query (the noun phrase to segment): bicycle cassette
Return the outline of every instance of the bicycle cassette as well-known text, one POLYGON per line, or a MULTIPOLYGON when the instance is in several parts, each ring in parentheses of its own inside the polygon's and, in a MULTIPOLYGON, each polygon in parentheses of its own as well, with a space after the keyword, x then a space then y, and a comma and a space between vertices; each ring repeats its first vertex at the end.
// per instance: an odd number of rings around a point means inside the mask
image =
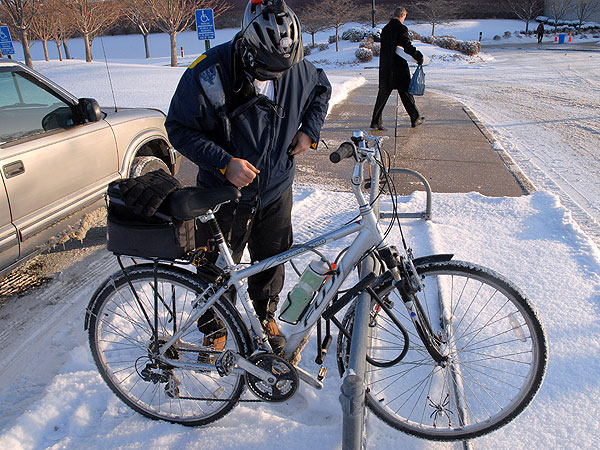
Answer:
POLYGON ((282 402, 292 397, 297 391, 299 384, 299 379, 298 374, 294 366, 284 359, 273 354, 267 353, 252 355, 248 360, 262 369, 274 375, 275 381, 272 385, 249 373, 246 374, 246 382, 250 390, 258 397, 266 401, 273 402, 282 402))

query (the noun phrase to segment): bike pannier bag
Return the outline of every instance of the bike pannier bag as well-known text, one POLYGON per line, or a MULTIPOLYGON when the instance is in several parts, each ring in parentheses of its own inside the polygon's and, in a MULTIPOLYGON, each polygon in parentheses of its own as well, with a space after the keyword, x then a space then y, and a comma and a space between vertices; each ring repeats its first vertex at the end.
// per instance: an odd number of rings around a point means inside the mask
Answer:
POLYGON ((410 81, 408 92, 410 94, 420 96, 424 95, 425 87, 425 75, 422 66, 418 65, 410 81))
POLYGON ((114 182, 108 188, 107 246, 108 250, 114 253, 123 255, 173 260, 181 258, 195 248, 194 225, 194 220, 181 220, 160 214, 160 210, 152 218, 134 214, 133 207, 126 206, 122 200, 118 182, 114 182))

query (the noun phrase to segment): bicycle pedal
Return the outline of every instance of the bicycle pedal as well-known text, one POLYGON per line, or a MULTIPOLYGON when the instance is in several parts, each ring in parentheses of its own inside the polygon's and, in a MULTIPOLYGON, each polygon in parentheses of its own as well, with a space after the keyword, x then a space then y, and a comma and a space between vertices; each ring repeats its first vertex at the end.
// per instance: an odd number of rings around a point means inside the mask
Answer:
POLYGON ((234 353, 230 350, 226 350, 225 352, 221 353, 215 362, 215 366, 219 375, 222 377, 228 376, 232 371, 234 367, 235 363, 235 357, 234 353))
POLYGON ((328 367, 321 367, 317 376, 317 380, 322 382, 325 377, 328 369, 326 368, 328 367))

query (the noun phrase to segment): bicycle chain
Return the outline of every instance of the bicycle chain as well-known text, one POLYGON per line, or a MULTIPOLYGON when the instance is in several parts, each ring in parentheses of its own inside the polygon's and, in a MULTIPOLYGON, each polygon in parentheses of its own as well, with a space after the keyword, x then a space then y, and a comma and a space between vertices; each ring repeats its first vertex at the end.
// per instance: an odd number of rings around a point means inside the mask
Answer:
POLYGON ((177 399, 187 400, 206 401, 217 402, 240 403, 250 403, 267 402, 259 399, 239 399, 235 400, 229 399, 204 398, 196 397, 188 397, 178 396, 177 399))

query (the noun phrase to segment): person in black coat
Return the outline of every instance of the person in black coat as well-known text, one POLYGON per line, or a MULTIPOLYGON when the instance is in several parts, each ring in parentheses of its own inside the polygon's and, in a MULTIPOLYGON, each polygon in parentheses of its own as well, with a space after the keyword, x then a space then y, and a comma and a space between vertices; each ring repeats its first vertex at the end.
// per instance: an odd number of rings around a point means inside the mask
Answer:
POLYGON ((392 91, 396 89, 410 118, 412 128, 420 125, 424 119, 417 109, 413 95, 407 93, 411 77, 407 61, 396 53, 397 46, 403 47, 405 53, 413 57, 421 65, 423 61, 423 55, 412 44, 408 33, 408 29, 403 23, 407 15, 407 9, 400 7, 395 9, 392 19, 383 29, 381 35, 381 47, 379 71, 379 87, 370 127, 374 129, 385 130, 382 124, 382 112, 392 91))

